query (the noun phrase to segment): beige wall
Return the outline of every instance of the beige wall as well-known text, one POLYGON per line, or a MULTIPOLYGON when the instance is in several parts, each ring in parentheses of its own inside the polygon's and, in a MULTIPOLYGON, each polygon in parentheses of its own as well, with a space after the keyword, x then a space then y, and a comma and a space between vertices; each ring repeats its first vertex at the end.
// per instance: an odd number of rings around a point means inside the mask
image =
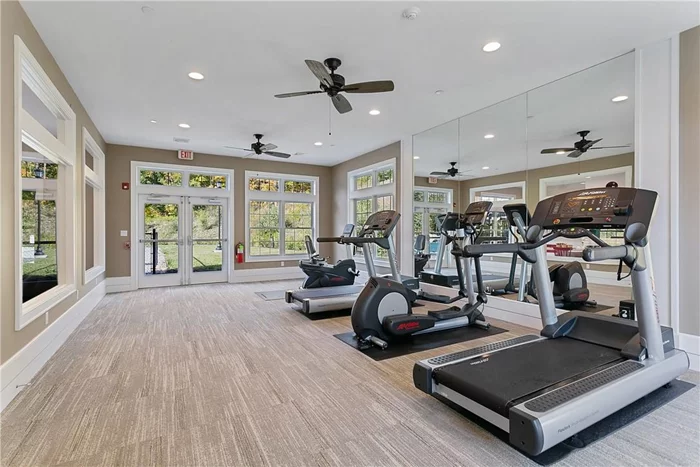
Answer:
POLYGON ((700 263, 700 26, 680 34, 680 207, 680 243, 681 247, 680 262, 680 315, 679 332, 700 336, 700 313, 697 308, 700 301, 700 289, 698 285, 698 267, 700 263))
MULTIPOLYGON (((68 82, 18 2, 2 0, 0 4, 0 93, 2 97, 0 104, 0 152, 2 172, 0 172, 0 214, 2 233, 1 237, 3 257, 12 257, 15 250, 14 219, 14 140, 15 136, 14 117, 14 36, 19 35, 59 91, 75 112, 77 117, 76 134, 76 159, 78 166, 76 173, 76 197, 83 199, 82 176, 82 127, 86 127, 101 147, 105 148, 105 143, 68 82)), ((1 301, 0 314, 0 362, 5 362, 56 320, 82 296, 104 279, 102 275, 86 286, 78 285, 78 292, 48 311, 48 326, 43 317, 38 318, 19 331, 15 331, 15 274, 13 261, 1 261, 0 266, 1 301)), ((79 241, 76 252, 79 282, 82 282, 83 247, 82 208, 76 211, 76 231, 79 241)))
MULTIPOLYGON (((245 170, 315 176, 319 176, 319 236, 332 235, 332 205, 330 201, 332 194, 330 183, 331 177, 331 168, 319 166, 272 161, 266 161, 195 153, 193 162, 177 160, 177 151, 115 145, 108 145, 106 169, 106 205, 110 208, 106 223, 107 237, 107 277, 130 276, 130 251, 124 248, 124 243, 128 238, 120 237, 120 230, 130 230, 131 207, 130 200, 131 191, 121 190, 121 182, 130 182, 130 169, 132 161, 148 162, 188 165, 234 170, 234 237, 229 243, 234 246, 239 241, 245 243, 245 170)), ((280 267, 280 261, 269 262, 246 262, 234 265, 235 269, 252 269, 280 267)), ((329 255, 332 247, 325 245, 319 249, 321 255, 329 255)), ((284 266, 294 266, 288 260, 284 266)), ((232 259, 234 253, 231 246, 232 259)))
POLYGON ((469 202, 470 189, 475 187, 496 185, 508 183, 526 181, 526 195, 528 208, 533 211, 540 199, 539 189, 540 179, 575 174, 581 172, 589 172, 627 166, 634 166, 634 153, 628 153, 619 155, 602 158, 583 160, 578 163, 572 163, 557 165, 525 171, 511 173, 468 180, 461 182, 461 191, 462 203, 465 209, 469 202))
MULTIPOLYGON (((343 228, 348 222, 347 173, 374 164, 394 159, 396 167, 395 179, 396 187, 396 195, 394 201, 395 209, 400 212, 401 200, 401 190, 400 186, 401 176, 400 156, 401 152, 400 141, 349 160, 337 165, 332 168, 332 176, 333 222, 333 235, 339 235, 343 228)), ((338 245, 334 245, 333 256, 337 259, 346 256, 345 247, 338 245)), ((395 236, 395 241, 397 248, 400 243, 400 234, 398 227, 395 236)))

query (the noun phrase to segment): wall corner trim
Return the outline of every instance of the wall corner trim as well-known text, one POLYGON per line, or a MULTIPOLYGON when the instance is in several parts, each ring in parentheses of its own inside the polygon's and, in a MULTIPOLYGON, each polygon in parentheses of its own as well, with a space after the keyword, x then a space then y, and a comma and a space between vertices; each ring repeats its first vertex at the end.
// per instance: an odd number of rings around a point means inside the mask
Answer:
POLYGON ((105 295, 106 281, 102 281, 62 315, 52 324, 0 367, 0 413, 19 394, 23 386, 29 383, 68 338, 83 320, 97 305, 105 295))

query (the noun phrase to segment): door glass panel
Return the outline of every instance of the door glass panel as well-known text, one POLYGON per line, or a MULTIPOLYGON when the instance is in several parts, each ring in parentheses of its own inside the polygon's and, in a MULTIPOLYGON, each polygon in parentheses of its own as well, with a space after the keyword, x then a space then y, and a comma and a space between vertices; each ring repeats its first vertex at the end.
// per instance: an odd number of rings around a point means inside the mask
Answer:
POLYGON ((144 262, 146 275, 159 274, 174 274, 179 272, 178 257, 178 229, 179 205, 174 203, 146 203, 144 207, 144 262))
POLYGON ((222 241, 223 237, 222 225, 223 206, 219 205, 192 205, 192 272, 221 271, 223 267, 222 241))

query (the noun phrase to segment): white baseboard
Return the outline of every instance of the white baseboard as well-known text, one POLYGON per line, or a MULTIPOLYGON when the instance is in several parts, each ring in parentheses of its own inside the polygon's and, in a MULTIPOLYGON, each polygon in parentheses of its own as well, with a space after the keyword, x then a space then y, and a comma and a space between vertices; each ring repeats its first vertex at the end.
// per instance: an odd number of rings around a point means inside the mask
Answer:
POLYGON ((52 324, 0 367, 0 412, 4 409, 41 369, 50 358, 60 347, 83 320, 95 307, 105 295, 106 281, 102 281, 63 314, 52 324))
POLYGON ((256 269, 238 269, 234 271, 229 282, 232 283, 243 283, 267 281, 301 279, 306 277, 303 271, 296 265, 292 267, 283 267, 256 269))
POLYGON ((129 291, 134 290, 132 286, 131 280, 131 276, 123 276, 121 277, 109 277, 105 279, 106 287, 106 293, 113 293, 129 291))
POLYGON ((700 371, 700 336, 682 333, 679 333, 679 341, 677 345, 678 348, 685 351, 688 355, 690 362, 690 369, 696 371, 700 371))

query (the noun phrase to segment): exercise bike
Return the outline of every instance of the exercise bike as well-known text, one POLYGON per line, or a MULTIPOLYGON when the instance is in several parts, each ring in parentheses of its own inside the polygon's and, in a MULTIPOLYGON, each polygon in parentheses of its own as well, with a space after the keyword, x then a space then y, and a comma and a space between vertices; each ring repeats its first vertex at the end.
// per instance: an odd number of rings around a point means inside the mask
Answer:
MULTIPOLYGON (((360 275, 355 262, 352 258, 348 246, 348 258, 338 261, 335 265, 331 265, 326 262, 325 258, 319 256, 314 247, 312 239, 308 236, 305 236, 305 245, 307 250, 308 258, 299 262, 299 266, 307 276, 300 288, 307 289, 326 287, 354 285, 354 279, 360 275)), ((341 237, 351 237, 354 230, 354 224, 347 224, 344 229, 341 237)))
MULTIPOLYGON (((455 256, 459 281, 463 286, 460 290, 460 298, 464 297, 468 298, 468 303, 461 307, 454 306, 444 310, 430 311, 426 314, 412 314, 412 305, 419 296, 413 291, 405 287, 400 283, 386 278, 372 277, 363 289, 352 308, 351 321, 360 349, 365 349, 374 345, 385 350, 391 341, 427 333, 473 325, 487 330, 490 326, 483 317, 482 309, 488 298, 484 289, 479 257, 473 257, 478 293, 474 295, 470 269, 465 275, 463 264, 471 260, 464 256, 464 246, 454 240, 451 253, 455 256)), ((460 220, 461 228, 465 233, 457 237, 473 239, 477 236, 477 226, 481 225, 488 212, 484 207, 485 202, 471 203, 460 220)))
POLYGON ((430 258, 430 254, 422 252, 425 248, 426 242, 426 236, 422 234, 417 236, 413 246, 414 250, 414 277, 419 278, 421 273, 427 264, 430 258))

